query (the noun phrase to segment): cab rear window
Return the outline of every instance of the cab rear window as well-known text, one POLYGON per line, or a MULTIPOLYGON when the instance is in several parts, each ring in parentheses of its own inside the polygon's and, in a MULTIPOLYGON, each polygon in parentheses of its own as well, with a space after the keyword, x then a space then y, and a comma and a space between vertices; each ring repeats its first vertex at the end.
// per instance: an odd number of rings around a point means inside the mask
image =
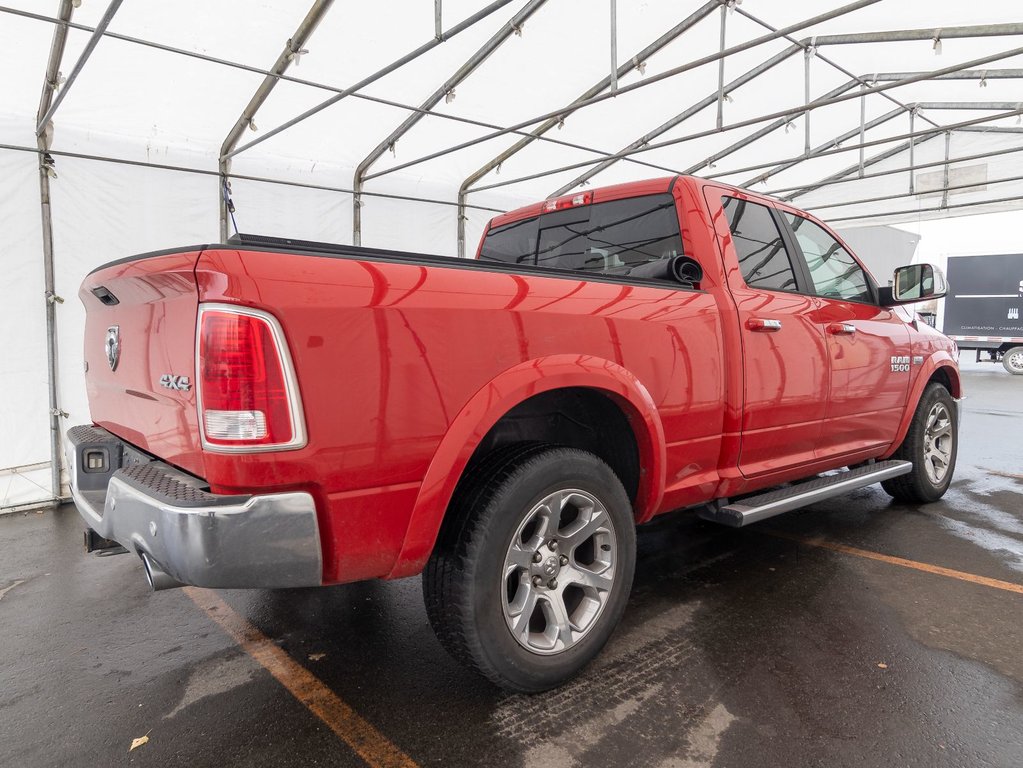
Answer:
POLYGON ((562 270, 625 275, 639 265, 674 257, 683 253, 679 224, 673 197, 669 193, 611 201, 561 210, 514 222, 490 230, 485 237, 480 254, 480 260, 532 265, 562 270))

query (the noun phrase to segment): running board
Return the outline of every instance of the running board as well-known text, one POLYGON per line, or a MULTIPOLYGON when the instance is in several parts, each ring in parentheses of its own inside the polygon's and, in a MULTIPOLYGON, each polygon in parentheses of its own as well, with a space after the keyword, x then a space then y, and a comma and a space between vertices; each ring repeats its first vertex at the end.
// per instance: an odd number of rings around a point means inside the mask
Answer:
POLYGON ((912 470, 912 463, 906 461, 886 460, 863 466, 836 474, 823 476, 791 486, 745 498, 724 506, 708 506, 699 515, 704 519, 731 527, 741 527, 823 500, 908 473, 912 470))

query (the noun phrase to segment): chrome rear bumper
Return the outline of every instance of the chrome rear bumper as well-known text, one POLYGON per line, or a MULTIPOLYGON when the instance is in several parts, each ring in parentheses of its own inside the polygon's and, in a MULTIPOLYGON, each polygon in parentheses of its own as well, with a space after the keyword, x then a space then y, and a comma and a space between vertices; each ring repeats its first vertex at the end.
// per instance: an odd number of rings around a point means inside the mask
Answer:
POLYGON ((322 584, 322 556, 314 501, 310 493, 298 492, 245 496, 228 496, 209 493, 201 480, 150 457, 98 427, 76 427, 68 432, 66 447, 72 493, 77 509, 89 527, 101 536, 115 541, 141 557, 151 586, 156 590, 185 584, 215 588, 281 588, 315 586, 322 584))

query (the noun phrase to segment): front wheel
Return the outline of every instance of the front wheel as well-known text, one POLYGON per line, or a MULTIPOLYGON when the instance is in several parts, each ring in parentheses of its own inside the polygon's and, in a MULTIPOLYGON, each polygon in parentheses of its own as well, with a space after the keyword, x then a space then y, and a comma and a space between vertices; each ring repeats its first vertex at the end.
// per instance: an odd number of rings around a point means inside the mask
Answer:
POLYGON ((1011 374, 1018 375, 1023 375, 1023 346, 1019 346, 1008 349, 1003 355, 1002 360, 1003 367, 1011 374))
POLYGON ((931 383, 924 390, 904 440, 891 458, 908 461, 914 465, 910 473, 882 482, 883 489, 897 500, 923 503, 936 501, 944 495, 952 479, 957 455, 958 439, 958 419, 956 402, 945 387, 937 383, 931 383))
POLYGON ((603 647, 622 616, 630 590, 635 566, 635 531, 630 502, 616 474, 597 456, 575 449, 540 445, 512 451, 494 461, 483 461, 456 495, 438 545, 424 573, 423 584, 428 617, 443 645, 453 656, 504 688, 521 692, 538 692, 562 684, 581 670, 603 647))

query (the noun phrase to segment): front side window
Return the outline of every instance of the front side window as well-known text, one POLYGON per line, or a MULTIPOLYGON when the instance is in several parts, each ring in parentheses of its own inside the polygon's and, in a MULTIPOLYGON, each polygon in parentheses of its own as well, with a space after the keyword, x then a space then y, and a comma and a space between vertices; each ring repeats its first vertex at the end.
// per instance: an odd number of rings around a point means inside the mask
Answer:
POLYGON ((636 266, 682 254, 683 250, 674 199, 669 193, 598 203, 547 213, 535 218, 509 224, 488 232, 481 251, 481 259, 542 266, 559 269, 626 276, 636 266))
POLYGON ((807 264, 816 293, 823 297, 872 303, 873 299, 865 272, 848 251, 820 226, 805 218, 787 212, 783 213, 794 233, 807 264))
POLYGON ((763 205, 725 196, 722 201, 743 278, 749 287, 782 291, 797 291, 795 274, 783 239, 769 208, 763 205))

